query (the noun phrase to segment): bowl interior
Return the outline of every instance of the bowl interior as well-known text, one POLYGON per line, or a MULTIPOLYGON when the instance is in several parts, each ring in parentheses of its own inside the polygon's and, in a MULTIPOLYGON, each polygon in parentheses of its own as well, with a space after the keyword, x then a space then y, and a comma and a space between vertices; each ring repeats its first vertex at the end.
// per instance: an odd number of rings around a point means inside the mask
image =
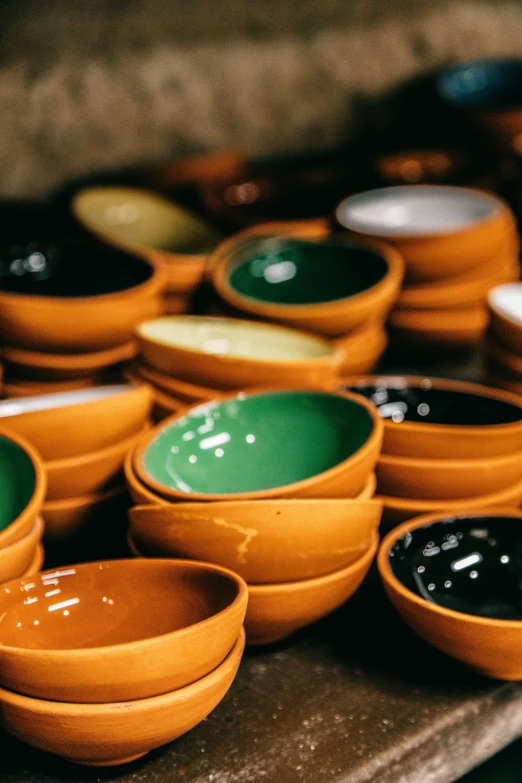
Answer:
POLYGON ((320 242, 272 236, 260 236, 245 240, 235 248, 227 269, 228 283, 233 290, 248 298, 277 304, 294 305, 314 304, 342 299, 358 294, 374 286, 387 274, 388 266, 384 258, 376 252, 361 246, 332 240, 327 240, 320 242))
POLYGON ((11 585, 8 592, 0 587, 0 644, 24 649, 78 649, 119 644, 150 638, 182 629, 207 619, 229 606, 238 595, 238 586, 230 576, 190 564, 175 568, 167 561, 128 561, 122 560, 67 567, 44 573, 27 584, 11 585))
POLYGON ((447 71, 440 76, 438 82, 438 90, 442 97, 448 101, 463 108, 487 110, 506 110, 522 107, 522 60, 511 59, 474 62, 461 65, 447 71))
POLYGON ((209 354, 248 359, 285 361, 310 359, 332 355, 334 351, 333 345, 315 336, 268 324, 241 320, 195 316, 172 316, 141 323, 138 328, 138 334, 163 345, 209 354))
POLYGON ((522 528, 520 519, 507 516, 493 515, 470 517, 449 517, 409 532, 396 542, 389 554, 390 567, 400 582, 413 592, 426 600, 452 610, 468 614, 500 619, 522 620, 522 528))
POLYGON ((499 209, 498 202, 492 197, 484 193, 451 186, 407 185, 369 191, 349 197, 340 204, 337 210, 337 220, 346 228, 365 234, 395 237, 418 235, 429 235, 461 230, 492 217, 499 209))
POLYGON ((383 379, 369 385, 356 385, 350 389, 369 399, 378 409, 380 416, 395 423, 410 422, 443 425, 472 426, 480 426, 504 424, 516 422, 522 420, 522 407, 500 400, 476 394, 447 389, 433 388, 429 379, 419 385, 410 385, 403 379, 383 379))
POLYGON ((14 245, 0 252, 0 291, 29 295, 64 298, 69 297, 86 297, 109 294, 133 288, 149 280, 153 274, 153 267, 142 258, 100 244, 90 243, 66 243, 33 242, 23 245, 14 245))
POLYGON ((0 530, 4 529, 17 518, 30 501, 35 488, 36 477, 33 465, 28 455, 19 445, 5 437, 0 436, 0 530))
POLYGON ((221 403, 210 403, 199 406, 161 430, 148 446, 143 456, 143 467, 151 478, 163 485, 184 492, 225 494, 258 491, 295 483, 328 470, 349 457, 367 441, 373 429, 373 423, 369 412, 355 401, 339 396, 319 392, 286 391, 239 396, 221 403))
POLYGON ((213 229, 197 217, 174 203, 155 194, 131 188, 112 188, 108 187, 91 189, 82 193, 76 198, 75 207, 78 217, 90 228, 112 236, 130 245, 140 245, 159 250, 191 254, 206 253, 214 249, 220 239, 213 229))
POLYGON ((517 325, 522 326, 522 283, 510 283, 497 286, 489 292, 488 300, 491 308, 501 315, 516 323, 517 325))
POLYGON ((134 385, 115 385, 91 387, 61 392, 16 398, 0 401, 0 418, 9 417, 22 414, 72 406, 85 403, 92 402, 115 396, 133 390, 134 385))

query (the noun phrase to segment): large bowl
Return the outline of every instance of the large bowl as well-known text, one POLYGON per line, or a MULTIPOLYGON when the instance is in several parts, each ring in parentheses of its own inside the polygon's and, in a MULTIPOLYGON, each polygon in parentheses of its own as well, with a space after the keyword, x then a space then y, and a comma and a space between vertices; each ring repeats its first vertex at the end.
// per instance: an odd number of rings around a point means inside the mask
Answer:
POLYGON ((36 555, 43 533, 44 525, 42 519, 38 517, 29 532, 21 538, 5 546, 0 548, 0 583, 4 583, 22 576, 30 567, 36 555))
POLYGON ((332 383, 339 370, 343 356, 341 351, 332 343, 316 336, 275 325, 252 321, 191 315, 165 317, 140 323, 135 332, 141 355, 149 365, 163 373, 197 384, 230 390, 259 386, 279 385, 324 386, 332 383))
POLYGON ((478 458, 497 456, 515 452, 522 448, 522 399, 517 395, 472 383, 419 376, 375 376, 354 379, 343 379, 343 387, 364 396, 376 405, 384 422, 383 453, 395 456, 464 459, 472 456, 478 458))
POLYGON ((245 643, 245 634, 242 630, 226 658, 212 671, 191 684, 159 696, 131 701, 99 704, 67 703, 37 699, 0 689, 0 712, 3 724, 9 733, 38 748, 64 757, 76 763, 92 766, 114 766, 134 760, 186 733, 204 719, 217 705, 228 691, 238 669, 245 643))
POLYGON ((135 323, 158 315, 161 311, 159 295, 164 283, 163 273, 143 259, 98 245, 79 244, 57 248, 43 246, 35 251, 32 244, 24 248, 12 248, 2 264, 5 274, 0 276, 0 339, 11 346, 51 353, 89 353, 122 346, 131 340, 135 323))
POLYGON ((265 499, 280 497, 351 497, 359 491, 374 467, 380 451, 384 426, 373 405, 357 395, 328 393, 315 390, 272 390, 263 392, 241 393, 213 402, 186 409, 163 422, 137 445, 133 459, 133 468, 140 481, 156 493, 173 500, 220 500, 265 499))
POLYGON ((247 603, 247 587, 241 578, 232 572, 210 564, 162 559, 134 559, 86 563, 45 572, 30 582, 18 580, 0 588, 0 683, 4 688, 35 697, 57 701, 96 703, 148 698, 178 689, 206 675, 222 662, 233 646, 242 626, 247 603))
POLYGON ((522 680, 522 617, 520 606, 522 513, 516 509, 479 510, 452 516, 440 514, 417 517, 392 530, 383 541, 378 557, 378 567, 387 594, 404 621, 427 642, 486 676, 507 680, 522 680))
POLYGON ((146 556, 182 557, 216 563, 233 570, 245 579, 248 584, 292 581, 311 578, 343 568, 353 562, 369 547, 373 533, 378 529, 383 505, 374 500, 287 499, 209 503, 178 503, 170 505, 134 507, 129 511, 130 523, 129 531, 136 548, 146 556))

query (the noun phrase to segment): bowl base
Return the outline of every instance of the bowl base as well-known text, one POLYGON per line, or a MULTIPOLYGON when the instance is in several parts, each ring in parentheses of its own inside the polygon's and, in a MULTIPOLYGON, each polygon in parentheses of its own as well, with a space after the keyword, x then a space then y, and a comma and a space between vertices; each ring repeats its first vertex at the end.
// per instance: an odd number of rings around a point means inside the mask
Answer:
POLYGON ((137 760, 147 755, 147 751, 123 758, 106 760, 93 760, 77 759, 70 757, 66 757, 69 762, 83 766, 96 767, 107 767, 123 765, 137 760))

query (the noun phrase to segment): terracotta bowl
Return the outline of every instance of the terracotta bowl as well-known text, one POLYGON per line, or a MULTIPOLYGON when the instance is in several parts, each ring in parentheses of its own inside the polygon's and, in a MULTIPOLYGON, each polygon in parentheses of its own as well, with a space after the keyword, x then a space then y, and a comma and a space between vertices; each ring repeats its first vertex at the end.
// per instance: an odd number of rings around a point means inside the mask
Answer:
POLYGON ((45 539, 56 541, 67 539, 79 539, 85 532, 88 537, 93 537, 95 529, 99 529, 101 520, 105 518, 114 501, 118 501, 125 493, 125 488, 120 482, 110 488, 84 495, 55 500, 46 501, 42 507, 42 514, 45 521, 45 539))
POLYGON ((205 676, 223 661, 240 633, 247 605, 247 587, 240 577, 230 571, 209 564, 163 559, 100 561, 45 571, 33 584, 20 580, 0 589, 1 620, 0 625, 0 685, 30 696, 57 701, 106 702, 148 698, 178 689, 205 676))
POLYGON ((184 409, 157 427, 138 444, 133 454, 133 469, 139 479, 155 493, 172 500, 221 500, 266 499, 278 497, 352 497, 359 491, 374 468, 380 450, 384 426, 374 406, 357 395, 328 393, 315 390, 270 390, 265 392, 239 393, 215 402, 184 409))
POLYGON ((7 399, 32 396, 90 388, 103 384, 103 378, 99 376, 87 376, 83 378, 64 381, 29 381, 25 379, 16 379, 9 377, 3 384, 3 397, 7 399))
POLYGON ((24 438, 1 426, 0 431, 0 485, 1 489, 0 512, 0 550, 17 542, 29 535, 38 517, 46 494, 47 478, 42 459, 32 445, 24 438))
POLYGON ((177 399, 187 404, 214 400, 222 396, 223 392, 220 390, 188 382, 159 371, 151 367, 143 361, 136 361, 131 365, 131 369, 136 375, 139 380, 148 382, 156 388, 177 399))
POLYGON ((148 419, 152 403, 152 390, 145 383, 138 386, 124 385, 104 386, 5 401, 0 401, 0 419, 5 425, 31 440, 39 450, 45 460, 53 460, 82 455, 113 445, 137 433, 148 419))
POLYGON ((270 644, 284 639, 290 636, 296 631, 322 618, 344 603, 357 590, 367 573, 378 549, 379 537, 375 532, 373 540, 368 548, 357 560, 346 567, 322 576, 293 582, 249 585, 249 600, 245 622, 247 644, 254 645, 270 644))
POLYGON ((140 432, 118 443, 84 455, 46 462, 46 467, 48 483, 46 502, 76 497, 102 491, 112 484, 116 478, 122 477, 123 464, 125 457, 132 449, 149 428, 148 423, 140 432))
POLYGON ((238 669, 245 643, 245 633, 241 631, 234 645, 224 660, 212 671, 195 682, 159 696, 115 703, 91 704, 58 702, 32 698, 0 689, 0 707, 4 727, 9 733, 38 748, 64 757, 73 762, 90 766, 114 766, 132 761, 188 732, 205 718, 220 702, 230 687, 238 669))
POLYGON ((279 326, 253 321, 188 315, 166 317, 141 323, 135 331, 141 355, 147 364, 161 372, 186 381, 227 390, 269 385, 324 386, 331 383, 338 374, 343 355, 334 344, 316 336, 279 326))
POLYGON ((104 186, 88 188, 76 194, 72 203, 72 209, 78 221, 100 239, 130 252, 134 252, 163 267, 166 275, 165 290, 177 294, 190 292, 199 284, 203 276, 207 256, 221 240, 215 231, 200 218, 160 195, 136 188, 104 186))
POLYGON ((340 338, 337 338, 336 343, 344 355, 340 370, 341 375, 354 375, 370 372, 378 362, 387 347, 388 341, 387 333, 382 322, 372 322, 340 338))
POLYGON ((42 537, 44 525, 40 517, 38 517, 30 531, 25 536, 14 542, 0 549, 0 584, 19 577, 30 568, 35 558, 38 546, 42 537))
POLYGON ((28 568, 19 578, 24 579, 34 576, 41 571, 45 558, 45 554, 43 545, 41 543, 37 545, 35 551, 34 556, 28 568))
POLYGON ((404 310, 398 308, 393 311, 389 319, 389 325, 400 333, 404 340, 410 339, 423 341, 443 345, 468 346, 480 343, 488 325, 489 319, 486 306, 479 306, 474 308, 464 309, 404 310))
POLYGON ((211 280, 218 294, 230 307, 257 317, 276 321, 328 336, 341 336, 371 320, 383 321, 398 296, 405 268, 399 253, 389 246, 379 243, 365 242, 351 243, 341 239, 328 238, 326 233, 322 239, 303 238, 301 231, 297 230, 292 234, 284 234, 244 232, 221 244, 210 259, 211 280))
POLYGON ((12 374, 21 379, 25 378, 34 381, 61 381, 93 377, 112 366, 132 359, 138 350, 134 342, 129 342, 124 345, 102 351, 89 353, 63 354, 53 354, 6 346, 2 346, 2 355, 12 374))
POLYGON ((409 281, 430 281, 452 276, 475 267, 500 250, 507 234, 511 230, 512 216, 508 207, 496 196, 479 190, 443 185, 406 185, 368 191, 347 198, 337 207, 336 220, 354 236, 376 238, 388 241, 403 255, 406 265, 406 276, 409 281))
POLYGON ((458 381, 417 376, 374 376, 355 379, 343 378, 341 387, 364 396, 377 406, 384 423, 383 453, 396 456, 460 459, 469 457, 484 458, 516 452, 522 448, 522 400, 517 396, 480 385, 458 381))
POLYGON ((522 680, 522 617, 520 609, 521 528, 522 512, 503 509, 482 510, 453 517, 442 515, 427 515, 409 521, 390 532, 383 541, 378 557, 378 567, 387 594, 404 621, 427 642, 486 676, 507 680, 522 680))
POLYGON ((66 353, 93 353, 124 345, 132 339, 134 325, 142 320, 155 317, 161 312, 160 293, 164 283, 163 273, 144 260, 132 255, 98 245, 81 244, 64 247, 54 255, 44 247, 37 254, 28 254, 26 259, 29 271, 22 275, 12 274, 0 279, 0 340, 8 345, 33 351, 61 354, 66 353), (42 269, 34 273, 29 265, 32 255, 38 255, 49 275, 42 277, 42 269))
POLYGON ((383 502, 383 523, 388 524, 398 524, 421 514, 445 512, 457 515, 470 509, 503 507, 518 508, 522 503, 522 481, 518 479, 516 483, 502 490, 488 494, 482 494, 467 498, 454 500, 416 499, 393 497, 380 494, 375 497, 383 502))
POLYGON ((368 547, 380 521, 382 506, 377 500, 284 500, 246 501, 211 503, 178 503, 170 505, 135 507, 129 511, 131 536, 140 552, 147 556, 167 556, 203 560, 231 568, 249 583, 285 582, 311 578, 343 568, 358 558, 368 547))
POLYGON ((488 302, 491 319, 491 329, 493 333, 504 346, 515 353, 522 355, 522 283, 510 283, 495 287, 489 293, 488 302))

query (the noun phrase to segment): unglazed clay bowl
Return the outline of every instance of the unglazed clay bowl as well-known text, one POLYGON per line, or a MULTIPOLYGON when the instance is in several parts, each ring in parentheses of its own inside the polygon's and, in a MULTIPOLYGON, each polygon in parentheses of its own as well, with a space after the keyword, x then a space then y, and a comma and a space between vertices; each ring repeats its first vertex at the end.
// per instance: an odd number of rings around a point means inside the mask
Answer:
POLYGON ((162 559, 133 559, 86 563, 45 572, 30 583, 20 580, 0 588, 0 682, 3 687, 31 696, 57 701, 104 702, 144 699, 181 688, 203 677, 222 662, 239 636, 247 604, 247 587, 241 578, 232 572, 210 564, 162 559))
POLYGON ((404 267, 400 254, 391 247, 378 243, 352 243, 326 236, 322 239, 303 238, 297 231, 293 234, 257 234, 244 232, 221 244, 211 258, 211 280, 218 294, 229 306, 254 316, 277 321, 329 336, 340 336, 371 320, 384 320, 399 293, 404 267))
POLYGON ((219 401, 187 408, 162 423, 139 443, 133 455, 133 468, 140 481, 158 494, 172 500, 219 500, 268 499, 278 497, 351 497, 360 490, 374 467, 380 450, 384 426, 374 406, 356 395, 327 393, 315 390, 272 390, 263 392, 239 393, 219 401))
POLYGON ((270 644, 285 639, 298 630, 320 619, 337 608, 353 595, 365 577, 377 551, 380 536, 375 532, 371 543, 365 552, 354 562, 343 568, 322 576, 291 582, 249 585, 249 600, 245 622, 247 644, 254 645, 270 644))
POLYGON ((343 379, 343 388, 364 396, 376 406, 385 425, 383 447, 384 454, 396 456, 457 459, 473 457, 480 458, 505 455, 522 449, 522 400, 516 395, 479 385, 458 381, 417 376, 374 376, 356 379, 343 379))
POLYGON ((155 317, 162 311, 159 296, 164 282, 163 273, 142 258, 95 244, 76 244, 59 246, 29 245, 22 248, 15 247, 5 252, 0 260, 0 292, 0 339, 9 345, 33 351, 52 353, 92 353, 124 345, 131 340, 134 325, 142 320, 155 317))
POLYGON ((30 439, 38 449, 45 460, 61 459, 86 454, 115 444, 137 433, 148 419, 152 403, 152 390, 146 384, 104 386, 9 400, 0 401, 0 421, 11 429, 30 439))
POLYGON ((37 699, 0 689, 0 711, 4 727, 9 733, 38 748, 64 757, 76 763, 91 766, 114 766, 132 761, 186 733, 204 719, 217 705, 228 691, 238 669, 245 643, 245 633, 241 630, 228 655, 211 671, 194 682, 162 695, 123 702, 95 704, 57 702, 37 699))
POLYGON ((472 346, 479 343, 485 333, 489 320, 486 307, 482 304, 474 307, 465 309, 408 309, 396 308, 390 316, 388 324, 405 340, 410 339, 439 345, 458 346, 472 346))
POLYGON ((47 478, 42 459, 31 443, 6 428, 0 427, 0 548, 4 548, 26 537, 33 528, 44 500, 47 486, 47 478))
POLYGON ((98 352, 67 354, 46 353, 7 346, 2 346, 2 357, 12 374, 21 379, 26 378, 32 381, 63 381, 93 376, 114 365, 130 360, 135 356, 137 349, 133 342, 129 342, 124 345, 98 352))
POLYGON ((61 381, 30 381, 26 379, 19 379, 9 376, 2 385, 3 397, 7 399, 23 397, 30 397, 58 392, 64 392, 92 387, 102 385, 104 381, 102 376, 85 376, 84 378, 61 381))
POLYGON ((44 524, 39 516, 35 521, 30 531, 24 536, 18 540, 1 548, 0 549, 0 584, 22 576, 30 567, 35 557, 37 549, 43 534, 44 524))
POLYGON ((132 371, 136 374, 138 379, 142 381, 146 381, 170 396, 180 400, 186 405, 190 405, 199 402, 214 400, 222 395, 222 390, 217 389, 188 382, 159 371, 142 361, 136 361, 131 366, 132 371))
POLYGON ((160 372, 197 384, 231 390, 255 386, 288 385, 309 387, 330 385, 338 373, 343 356, 333 343, 313 335, 279 326, 260 322, 192 315, 165 317, 140 323, 136 329, 136 337, 141 355, 146 362, 160 372))
POLYGON ((522 680, 522 597, 521 592, 522 550, 522 514, 519 510, 493 509, 463 513, 457 516, 429 515, 410 520, 389 533, 384 540, 378 558, 378 567, 387 594, 404 621, 426 641, 484 675, 506 680, 522 680))
POLYGON ((500 249, 512 224, 512 214, 497 196, 477 190, 443 185, 405 185, 363 192, 346 199, 337 207, 336 220, 354 236, 384 238, 400 251, 406 263, 406 276, 409 281, 436 280, 458 274, 476 266, 500 249))
POLYGON ((509 283, 495 287, 489 292, 488 303, 491 319, 491 329, 493 333, 505 347, 517 354, 522 355, 522 283, 509 283))
POLYGON ((208 253, 215 248, 220 239, 214 230, 198 217, 162 196, 152 192, 135 188, 106 186, 89 188, 76 194, 72 204, 73 212, 80 223, 100 239, 146 258, 153 263, 163 265, 166 276, 165 290, 175 293, 186 293, 191 291, 201 282, 208 253))
POLYGON ((248 584, 292 581, 310 578, 337 570, 352 563, 369 547, 373 533, 377 530, 383 506, 376 500, 285 499, 287 500, 233 501, 214 503, 178 503, 167 506, 141 506, 129 510, 130 534, 138 550, 146 556, 180 557, 217 563, 233 570, 245 579, 248 584))
POLYGON ((336 339, 336 346, 344 353, 340 369, 341 375, 357 375, 369 372, 373 369, 386 349, 388 342, 388 336, 383 323, 379 321, 367 324, 351 332, 347 335, 336 339))
POLYGON ((45 553, 43 545, 39 542, 35 550, 34 556, 29 566, 26 571, 22 574, 20 578, 26 579, 35 575, 40 572, 44 563, 45 557, 45 553))
POLYGON ((42 507, 42 515, 45 521, 45 539, 56 541, 74 541, 78 542, 81 538, 91 540, 98 537, 102 521, 110 517, 114 508, 114 504, 118 504, 117 510, 119 514, 119 501, 125 496, 125 485, 117 480, 108 488, 80 496, 68 497, 56 500, 46 500, 42 507))

